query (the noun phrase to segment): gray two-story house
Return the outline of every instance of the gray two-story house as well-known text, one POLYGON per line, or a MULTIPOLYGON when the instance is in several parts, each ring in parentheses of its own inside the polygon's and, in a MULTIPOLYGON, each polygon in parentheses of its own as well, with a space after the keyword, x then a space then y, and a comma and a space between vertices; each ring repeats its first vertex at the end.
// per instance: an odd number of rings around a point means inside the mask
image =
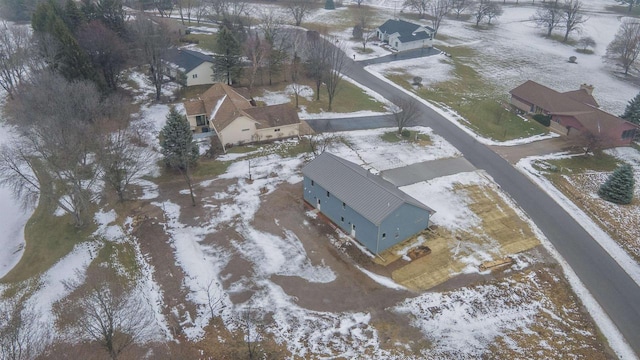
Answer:
POLYGON ((429 218, 435 211, 403 192, 381 177, 371 173, 356 164, 329 153, 324 152, 302 168, 303 175, 304 199, 308 204, 317 209, 345 232, 365 246, 370 251, 377 254, 427 228, 429 224, 429 218))

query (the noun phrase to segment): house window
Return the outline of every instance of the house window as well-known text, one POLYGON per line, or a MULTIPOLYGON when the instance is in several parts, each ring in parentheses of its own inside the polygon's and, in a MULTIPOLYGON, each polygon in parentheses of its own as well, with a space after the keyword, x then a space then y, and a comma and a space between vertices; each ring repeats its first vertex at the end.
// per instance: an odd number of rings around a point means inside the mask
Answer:
POLYGON ((344 217, 341 217, 341 222, 344 223, 344 217))
POLYGON ((398 43, 397 40, 395 43, 395 47, 398 48, 398 43))
POLYGON ((250 131, 250 129, 248 128, 244 129, 242 129, 243 133, 245 131, 250 131))
POLYGON ((194 78, 197 78, 197 74, 194 74, 193 73, 192 78, 196 79, 194 78))
POLYGON ((626 139, 633 138, 635 135, 635 129, 630 129, 622 132, 622 139, 626 139))
POLYGON ((311 186, 314 186, 314 182, 315 181, 311 180, 311 186))
POLYGON ((275 130, 274 128, 274 132, 280 132, 280 128, 276 128, 275 130))
POLYGON ((328 197, 330 197, 330 193, 328 190, 326 193, 327 198, 328 197))
POLYGON ((342 209, 345 209, 346 207, 346 205, 344 201, 342 204, 342 209))
POLYGON ((383 240, 386 239, 386 233, 382 233, 382 238, 383 240))
POLYGON ((196 125, 199 126, 205 126, 206 124, 206 119, 205 115, 197 115, 196 118, 196 125))

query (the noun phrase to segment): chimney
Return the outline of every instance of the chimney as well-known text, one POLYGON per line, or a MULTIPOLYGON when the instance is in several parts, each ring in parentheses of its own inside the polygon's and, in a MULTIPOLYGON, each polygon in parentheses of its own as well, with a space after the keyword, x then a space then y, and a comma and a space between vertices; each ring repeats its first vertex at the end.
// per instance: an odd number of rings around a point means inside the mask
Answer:
POLYGON ((580 89, 583 90, 584 90, 590 95, 592 95, 594 89, 594 85, 584 83, 580 85, 580 89))

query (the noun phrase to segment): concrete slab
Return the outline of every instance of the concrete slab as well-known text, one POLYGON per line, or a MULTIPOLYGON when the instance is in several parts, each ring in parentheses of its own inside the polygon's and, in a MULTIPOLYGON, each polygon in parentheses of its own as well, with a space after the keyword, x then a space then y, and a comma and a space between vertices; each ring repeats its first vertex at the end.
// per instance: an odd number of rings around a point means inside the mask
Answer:
POLYGON ((456 174, 457 173, 475 171, 476 169, 472 164, 463 157, 453 158, 441 159, 423 162, 410 165, 404 167, 387 170, 381 172, 381 176, 386 180, 392 183, 398 187, 410 185, 422 181, 430 180, 439 177, 456 174))

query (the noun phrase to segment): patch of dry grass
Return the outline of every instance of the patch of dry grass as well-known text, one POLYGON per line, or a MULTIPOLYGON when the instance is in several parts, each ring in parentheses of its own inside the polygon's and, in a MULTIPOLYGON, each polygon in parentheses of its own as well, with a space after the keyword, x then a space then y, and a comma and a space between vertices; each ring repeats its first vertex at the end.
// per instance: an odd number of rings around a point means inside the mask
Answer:
POLYGON ((570 286, 562 276, 559 268, 536 269, 530 272, 516 273, 512 277, 516 282, 535 287, 536 291, 530 293, 527 300, 540 303, 541 310, 535 316, 535 320, 527 331, 510 332, 507 336, 497 338, 487 351, 494 358, 500 358, 504 359, 528 357, 551 359, 578 358, 589 359, 615 359, 610 349, 604 346, 597 328, 586 312, 582 309, 580 301, 572 291, 570 286))

